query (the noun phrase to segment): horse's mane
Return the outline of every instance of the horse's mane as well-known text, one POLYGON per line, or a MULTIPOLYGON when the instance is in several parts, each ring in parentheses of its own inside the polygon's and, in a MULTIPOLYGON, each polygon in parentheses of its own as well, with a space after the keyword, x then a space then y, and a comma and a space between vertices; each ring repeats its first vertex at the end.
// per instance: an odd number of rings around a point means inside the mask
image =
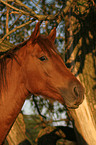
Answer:
POLYGON ((0 52, 0 62, 2 59, 11 58, 12 54, 14 54, 14 52, 15 52, 25 45, 26 45, 26 44, 28 40, 26 40, 22 42, 21 43, 14 46, 15 47, 10 48, 7 50, 3 52, 0 52))
POLYGON ((15 56, 15 52, 25 45, 26 45, 26 44, 28 40, 24 41, 22 43, 18 44, 12 48, 9 49, 3 52, 0 52, 0 94, 1 96, 2 85, 4 88, 6 83, 7 85, 6 78, 6 60, 9 58, 13 61, 14 58, 17 62, 17 60, 15 56))
POLYGON ((50 54, 51 50, 57 51, 56 47, 55 46, 53 42, 52 44, 52 42, 47 36, 43 35, 39 35, 37 38, 37 42, 43 51, 48 53, 50 57, 51 53, 50 54))

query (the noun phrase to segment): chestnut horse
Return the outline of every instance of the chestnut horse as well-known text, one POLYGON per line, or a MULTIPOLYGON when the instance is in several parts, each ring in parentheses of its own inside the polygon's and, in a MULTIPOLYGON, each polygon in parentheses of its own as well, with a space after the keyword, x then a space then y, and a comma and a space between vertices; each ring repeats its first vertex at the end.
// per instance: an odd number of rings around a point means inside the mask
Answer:
POLYGON ((23 104, 25 100, 30 94, 34 94, 41 95, 54 100, 57 100, 69 108, 76 108, 82 103, 84 94, 84 89, 80 82, 76 79, 74 75, 67 69, 62 59, 57 53, 54 44, 55 39, 56 35, 56 28, 53 29, 48 36, 42 35, 40 35, 40 24, 39 21, 36 25, 35 29, 30 38, 22 43, 16 46, 12 49, 6 52, 6 53, 2 59, 0 59, 0 113, 0 144, 2 144, 12 125, 20 111, 23 104))

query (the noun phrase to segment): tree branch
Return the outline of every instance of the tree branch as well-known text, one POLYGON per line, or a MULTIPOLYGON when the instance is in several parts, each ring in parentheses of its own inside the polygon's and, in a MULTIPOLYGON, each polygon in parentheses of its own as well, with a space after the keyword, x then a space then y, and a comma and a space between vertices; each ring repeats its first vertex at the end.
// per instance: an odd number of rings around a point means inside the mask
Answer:
POLYGON ((20 1, 19 0, 15 0, 16 4, 17 3, 21 6, 25 8, 34 16, 37 14, 33 11, 32 10, 32 9, 27 6, 20 1))
POLYGON ((16 19, 14 23, 10 26, 9 30, 13 27, 22 15, 23 14, 19 14, 18 18, 16 19))
POLYGON ((35 101, 35 96, 33 94, 33 100, 35 104, 35 106, 40 116, 46 119, 46 117, 42 115, 37 104, 36 99, 35 101))
POLYGON ((16 27, 12 30, 10 31, 6 34, 4 36, 1 40, 0 38, 0 43, 4 41, 4 39, 12 33, 16 31, 16 30, 21 28, 33 22, 33 20, 31 20, 21 25, 16 27))
MULTIPOLYGON (((6 6, 7 11, 6 12, 6 35, 9 31, 8 25, 9 13, 9 7, 6 6)), ((9 39, 9 37, 6 38, 9 39)), ((7 3, 7 0, 6 1, 7 3)))
MULTIPOLYGON (((27 6, 18 0, 15 0, 15 2, 19 4, 21 6, 28 10, 29 12, 24 11, 13 6, 9 4, 3 0, 0 0, 0 1, 8 7, 11 7, 9 8, 13 9, 21 14, 22 14, 26 15, 31 16, 35 19, 39 20, 40 22, 41 20, 44 21, 42 20, 48 21, 52 21, 53 20, 57 21, 58 24, 62 18, 63 16, 64 18, 64 16, 67 12, 70 7, 70 6, 72 3, 73 2, 67 1, 66 4, 67 6, 64 5, 64 7, 62 7, 58 13, 54 15, 38 15, 34 12, 31 10, 33 9, 31 9, 27 6)), ((33 20, 31 20, 27 22, 26 23, 16 27, 12 30, 4 35, 4 36, 0 41, 1 42, 8 36, 12 33, 16 31, 17 29, 21 29, 20 28, 25 26, 26 25, 30 24, 33 20)), ((8 1, 10 0, 6 0, 8 1)))
POLYGON ((28 15, 35 16, 29 13, 19 9, 13 6, 2 0, 0 0, 1 2, 12 9, 13 9, 23 14, 28 15))
POLYGON ((56 21, 61 20, 62 16, 63 16, 67 13, 69 8, 71 7, 69 6, 73 3, 69 1, 67 1, 65 6, 60 9, 60 12, 56 13, 58 14, 52 15, 46 15, 48 14, 44 15, 39 15, 32 11, 32 9, 27 6, 20 1, 19 0, 15 0, 15 2, 19 4, 21 6, 28 10, 30 12, 26 12, 15 7, 2 0, 1 1, 2 3, 6 5, 12 9, 13 9, 25 15, 28 15, 33 17, 34 18, 40 20, 38 21, 45 20, 49 20, 47 21, 52 20, 58 20, 56 21))

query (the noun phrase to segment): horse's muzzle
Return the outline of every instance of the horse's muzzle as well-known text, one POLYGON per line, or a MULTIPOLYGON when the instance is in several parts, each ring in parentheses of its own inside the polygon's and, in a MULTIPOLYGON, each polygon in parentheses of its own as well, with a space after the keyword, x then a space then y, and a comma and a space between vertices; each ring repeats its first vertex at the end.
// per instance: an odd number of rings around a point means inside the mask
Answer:
POLYGON ((68 108, 69 108, 73 109, 78 108, 79 105, 83 102, 84 98, 84 89, 82 85, 80 83, 76 82, 72 82, 72 84, 71 82, 68 88, 67 87, 65 88, 60 89, 59 87, 59 89, 62 96, 64 100, 64 105, 68 108))

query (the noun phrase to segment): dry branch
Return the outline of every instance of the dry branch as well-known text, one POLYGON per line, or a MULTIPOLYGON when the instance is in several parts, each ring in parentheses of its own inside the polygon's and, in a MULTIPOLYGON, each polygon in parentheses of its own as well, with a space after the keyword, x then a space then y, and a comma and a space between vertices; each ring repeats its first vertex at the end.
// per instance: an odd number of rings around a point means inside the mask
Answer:
POLYGON ((15 7, 2 0, 0 0, 1 2, 12 9, 13 9, 21 13, 26 15, 30 15, 30 13, 26 12, 15 7))
MULTIPOLYGON (((9 13, 9 7, 7 7, 6 16, 6 35, 9 31, 8 25, 9 13)), ((9 37, 6 38, 9 39, 9 37)), ((6 1, 7 3, 7 0, 6 1)))
POLYGON ((9 29, 10 30, 16 23, 22 15, 23 14, 20 14, 13 24, 11 26, 9 29))
POLYGON ((12 33, 16 31, 16 30, 21 28, 33 22, 33 20, 31 20, 27 22, 26 23, 16 27, 12 30, 6 34, 4 36, 1 40, 0 38, 0 43, 4 41, 4 39, 12 33))
POLYGON ((36 14, 33 10, 24 4, 20 1, 19 0, 15 0, 15 2, 19 4, 19 6, 21 6, 25 8, 30 12, 31 12, 31 13, 34 17, 36 14))
MULTIPOLYGON (((71 6, 72 2, 68 1, 66 3, 67 6, 62 7, 59 12, 54 15, 50 15, 44 14, 46 15, 40 15, 36 14, 33 10, 21 2, 22 1, 17 0, 13 1, 15 0, 10 0, 17 3, 28 11, 30 12, 27 12, 21 9, 19 9, 13 6, 8 3, 9 0, 5 1, 4 0, 0 0, 2 3, 6 5, 6 7, 10 7, 10 8, 15 10, 17 13, 18 11, 21 16, 22 14, 25 15, 33 17, 33 18, 38 20, 41 21, 41 20, 50 21, 54 20, 57 21, 58 24, 61 20, 63 16, 64 18, 64 16, 70 7, 70 4, 71 6)), ((21 28, 25 26, 26 25, 30 24, 33 20, 31 20, 27 22, 26 23, 16 27, 12 30, 9 32, 7 30, 7 32, 4 36, 0 41, 1 42, 8 36, 12 33, 16 31, 16 30, 21 28)), ((17 17, 17 19, 12 26, 13 26, 18 19, 17 17)), ((6 25, 7 27, 7 24, 6 25)))
POLYGON ((27 6, 20 1, 19 0, 15 0, 16 4, 17 2, 18 4, 26 9, 28 9, 26 10, 30 12, 26 12, 15 7, 2 0, 1 1, 1 2, 12 9, 13 9, 25 15, 32 16, 34 18, 35 18, 40 21, 43 20, 49 20, 47 21, 51 20, 55 20, 56 19, 57 20, 61 18, 58 16, 62 16, 63 15, 64 16, 68 10, 70 6, 72 3, 73 2, 67 1, 66 5, 68 6, 63 6, 65 7, 61 9, 60 12, 56 13, 58 14, 52 15, 46 15, 48 14, 44 15, 41 15, 37 14, 33 11, 32 10, 32 9, 27 6))

